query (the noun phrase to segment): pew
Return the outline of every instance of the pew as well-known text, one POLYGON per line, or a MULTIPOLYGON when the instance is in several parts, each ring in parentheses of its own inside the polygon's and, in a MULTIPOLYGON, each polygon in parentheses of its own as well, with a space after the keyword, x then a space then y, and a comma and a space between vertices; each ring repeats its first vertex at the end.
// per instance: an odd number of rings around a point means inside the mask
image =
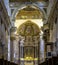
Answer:
MULTIPOLYGON (((46 58, 46 60, 42 63, 38 64, 41 65, 58 65, 58 56, 50 58, 46 58)), ((2 59, 0 59, 0 65, 19 65, 12 62, 2 59)))
POLYGON ((0 65, 18 65, 14 63, 6 60, 0 59, 0 65))
POLYGON ((54 65, 58 65, 58 56, 56 57, 54 57, 52 58, 53 62, 54 65))

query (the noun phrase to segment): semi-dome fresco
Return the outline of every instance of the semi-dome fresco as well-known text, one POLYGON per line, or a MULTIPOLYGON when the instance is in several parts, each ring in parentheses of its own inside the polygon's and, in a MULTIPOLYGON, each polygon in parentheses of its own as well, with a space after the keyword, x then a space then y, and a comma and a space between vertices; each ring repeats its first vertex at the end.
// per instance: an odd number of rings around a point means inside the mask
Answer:
POLYGON ((17 33, 20 35, 25 35, 23 36, 32 35, 39 35, 40 31, 39 27, 34 23, 31 21, 29 20, 27 21, 20 26, 19 27, 17 33))

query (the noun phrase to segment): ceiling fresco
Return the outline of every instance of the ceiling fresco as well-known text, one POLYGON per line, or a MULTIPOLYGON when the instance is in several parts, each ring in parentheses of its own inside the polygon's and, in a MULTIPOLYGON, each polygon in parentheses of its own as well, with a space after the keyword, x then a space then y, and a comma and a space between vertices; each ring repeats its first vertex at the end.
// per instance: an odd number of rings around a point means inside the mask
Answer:
POLYGON ((34 35, 38 35, 40 31, 40 30, 36 24, 30 21, 27 21, 20 26, 19 27, 17 33, 18 31, 18 34, 25 36, 29 35, 33 36, 34 35))

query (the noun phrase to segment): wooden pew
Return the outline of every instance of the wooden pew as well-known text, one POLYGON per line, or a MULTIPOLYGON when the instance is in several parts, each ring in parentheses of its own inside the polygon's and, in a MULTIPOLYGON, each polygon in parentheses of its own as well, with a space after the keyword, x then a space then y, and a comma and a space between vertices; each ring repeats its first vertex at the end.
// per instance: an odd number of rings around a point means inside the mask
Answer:
POLYGON ((0 65, 18 65, 14 63, 6 60, 0 59, 0 65))
POLYGON ((58 65, 58 56, 56 57, 54 57, 52 58, 53 62, 54 65, 58 65))
POLYGON ((3 59, 0 59, 0 65, 3 65, 3 59))

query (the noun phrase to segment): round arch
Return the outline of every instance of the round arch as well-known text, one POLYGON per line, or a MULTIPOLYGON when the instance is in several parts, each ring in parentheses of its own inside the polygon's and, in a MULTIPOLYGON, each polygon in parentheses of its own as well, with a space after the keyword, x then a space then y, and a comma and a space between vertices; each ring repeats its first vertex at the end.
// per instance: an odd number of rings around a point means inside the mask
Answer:
MULTIPOLYGON (((20 6, 19 6, 14 10, 11 18, 14 20, 15 20, 15 18, 19 11, 20 10, 26 7, 28 5, 24 4, 20 6)), ((37 8, 39 9, 37 10, 40 10, 44 16, 44 18, 46 18, 46 14, 44 10, 38 6, 39 5, 35 3, 30 5, 33 6, 37 8)))

